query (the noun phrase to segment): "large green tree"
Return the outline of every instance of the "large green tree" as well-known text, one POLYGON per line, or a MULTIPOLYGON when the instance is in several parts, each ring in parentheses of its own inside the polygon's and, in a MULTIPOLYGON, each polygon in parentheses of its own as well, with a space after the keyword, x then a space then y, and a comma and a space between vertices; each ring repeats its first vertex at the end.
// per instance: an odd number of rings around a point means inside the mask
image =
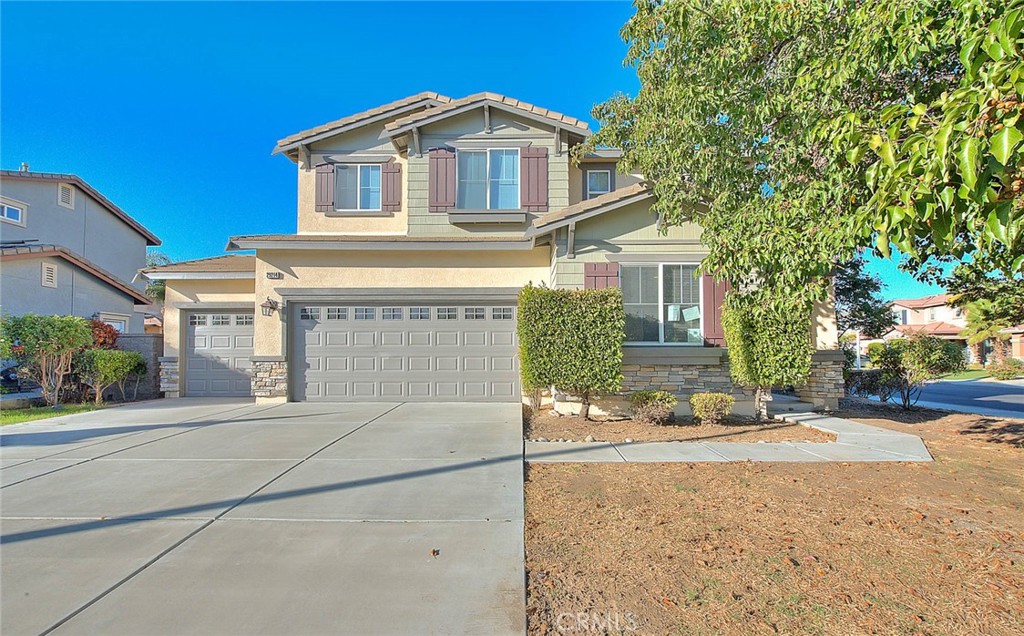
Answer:
POLYGON ((858 331, 867 338, 880 338, 894 327, 896 321, 890 305, 880 296, 885 284, 878 276, 865 271, 866 261, 862 256, 858 256, 837 266, 834 277, 836 317, 839 334, 843 333, 850 329, 858 331))

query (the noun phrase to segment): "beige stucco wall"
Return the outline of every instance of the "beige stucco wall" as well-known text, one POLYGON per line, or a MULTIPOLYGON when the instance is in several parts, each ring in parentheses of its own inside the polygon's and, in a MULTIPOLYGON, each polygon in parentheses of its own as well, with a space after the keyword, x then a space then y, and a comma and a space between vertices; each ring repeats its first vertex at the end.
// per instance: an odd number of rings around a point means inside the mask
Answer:
MULTIPOLYGON (((515 288, 548 281, 550 266, 549 248, 541 247, 532 250, 512 251, 371 251, 365 250, 345 251, 264 250, 257 253, 256 277, 257 287, 255 297, 261 300, 270 297, 282 302, 282 296, 276 289, 289 288, 336 289, 341 296, 347 288, 494 288, 498 287, 515 288), (266 272, 282 272, 283 280, 267 280, 266 272)), ((285 330, 282 311, 266 318, 258 312, 255 318, 255 356, 284 355, 285 330)))
POLYGON ((164 357, 178 357, 184 345, 179 315, 181 310, 175 305, 181 303, 209 302, 254 303, 254 282, 251 278, 241 280, 166 280, 166 287, 163 322, 164 357))

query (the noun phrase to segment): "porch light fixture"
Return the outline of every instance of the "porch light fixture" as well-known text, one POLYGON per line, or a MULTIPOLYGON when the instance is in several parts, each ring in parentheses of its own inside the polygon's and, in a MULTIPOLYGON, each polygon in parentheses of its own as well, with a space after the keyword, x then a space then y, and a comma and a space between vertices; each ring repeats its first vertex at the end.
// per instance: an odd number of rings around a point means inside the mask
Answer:
POLYGON ((263 316, 272 316, 274 312, 278 309, 279 303, 267 296, 267 300, 260 305, 263 316))

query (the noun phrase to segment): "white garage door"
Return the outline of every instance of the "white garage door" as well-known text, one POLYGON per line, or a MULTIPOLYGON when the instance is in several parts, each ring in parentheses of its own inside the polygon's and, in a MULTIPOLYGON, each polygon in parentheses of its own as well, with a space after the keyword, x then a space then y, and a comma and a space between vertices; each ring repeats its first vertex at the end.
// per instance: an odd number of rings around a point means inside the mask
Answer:
POLYGON ((441 302, 432 304, 300 304, 293 311, 291 371, 292 399, 314 401, 487 401, 516 402, 520 400, 517 355, 515 303, 474 305, 441 302))
POLYGON ((208 313, 190 313, 188 318, 187 345, 184 372, 185 395, 192 397, 238 397, 251 395, 251 357, 253 353, 253 312, 212 312, 208 313))

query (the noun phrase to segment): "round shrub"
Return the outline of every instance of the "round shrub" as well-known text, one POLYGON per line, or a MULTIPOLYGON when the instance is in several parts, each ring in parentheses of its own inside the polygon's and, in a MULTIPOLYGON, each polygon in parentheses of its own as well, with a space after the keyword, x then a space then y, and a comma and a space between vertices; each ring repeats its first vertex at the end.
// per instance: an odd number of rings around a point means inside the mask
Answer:
POLYGON ((665 424, 673 419, 675 407, 678 403, 678 398, 674 395, 665 391, 653 390, 641 390, 631 393, 630 399, 634 420, 642 424, 659 425, 665 424))
POLYGON ((1014 358, 1010 358, 1000 363, 988 366, 988 371, 991 376, 998 380, 1012 380, 1020 376, 1024 375, 1024 361, 1019 360, 1014 358))
POLYGON ((730 415, 735 404, 735 399, 730 395, 723 393, 708 392, 704 393, 695 393, 690 396, 689 401, 694 418, 699 420, 701 424, 714 425, 719 424, 730 415))

